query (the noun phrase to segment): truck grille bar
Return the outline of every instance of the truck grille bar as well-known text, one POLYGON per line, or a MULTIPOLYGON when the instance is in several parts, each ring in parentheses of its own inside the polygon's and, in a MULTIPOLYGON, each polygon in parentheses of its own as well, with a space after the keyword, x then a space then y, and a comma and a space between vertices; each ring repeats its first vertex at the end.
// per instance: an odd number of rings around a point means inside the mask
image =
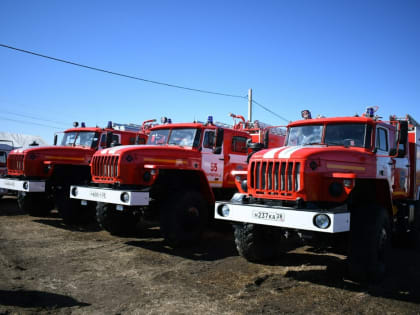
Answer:
POLYGON ((98 179, 106 180, 107 179, 111 179, 115 178, 119 176, 119 167, 118 169, 119 156, 94 156, 92 160, 92 176, 98 179))
POLYGON ((10 155, 9 155, 7 163, 8 170, 9 172, 12 171, 19 172, 23 171, 23 167, 24 155, 22 154, 12 154, 10 155))
POLYGON ((300 162, 288 161, 252 161, 250 168, 250 187, 260 193, 265 193, 273 195, 288 195, 288 193, 295 192, 301 189, 300 168, 300 162))

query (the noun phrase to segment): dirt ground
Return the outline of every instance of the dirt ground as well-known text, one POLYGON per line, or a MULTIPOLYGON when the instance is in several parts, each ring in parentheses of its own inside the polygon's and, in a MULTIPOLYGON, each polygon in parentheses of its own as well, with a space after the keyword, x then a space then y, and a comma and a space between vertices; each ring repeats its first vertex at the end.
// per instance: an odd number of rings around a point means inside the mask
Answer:
POLYGON ((208 231, 199 247, 192 249, 173 249, 166 246, 159 234, 159 228, 150 228, 142 236, 121 238, 112 236, 95 225, 72 227, 65 226, 56 213, 46 218, 31 217, 18 210, 14 197, 7 197, 0 200, 0 314, 44 313, 49 314, 212 314, 277 314, 281 313, 310 314, 340 313, 355 314, 420 314, 420 253, 402 249, 394 249, 390 273, 383 282, 375 285, 360 285, 343 278, 345 267, 345 257, 306 246, 294 249, 273 264, 253 264, 239 257, 235 249, 231 231, 220 232, 208 231))

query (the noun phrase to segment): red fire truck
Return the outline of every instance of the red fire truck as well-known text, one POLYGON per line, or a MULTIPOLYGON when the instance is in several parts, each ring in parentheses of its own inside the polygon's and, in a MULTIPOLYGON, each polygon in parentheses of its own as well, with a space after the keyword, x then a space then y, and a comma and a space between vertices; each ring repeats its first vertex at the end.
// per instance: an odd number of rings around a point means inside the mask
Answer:
POLYGON ((341 234, 341 239, 348 239, 348 274, 355 279, 368 280, 380 279, 385 273, 391 238, 418 246, 420 242, 420 143, 419 124, 409 115, 403 118, 391 117, 389 121, 384 121, 374 114, 377 108, 368 108, 364 116, 311 119, 309 110, 302 112, 305 119, 288 124, 285 147, 259 151, 253 155, 246 171, 236 172, 238 193, 228 202, 220 201, 215 204, 215 218, 233 222, 236 245, 239 253, 248 260, 255 261, 271 259, 284 252, 286 238, 295 235, 317 242, 321 239, 334 240, 341 234))
MULTIPOLYGON (((136 228, 136 224, 143 218, 159 218, 162 233, 167 241, 174 245, 188 244, 198 239, 208 219, 208 214, 215 201, 215 196, 220 198, 232 196, 235 189, 234 179, 230 171, 245 169, 248 152, 247 141, 251 139, 250 130, 254 133, 263 131, 247 121, 248 128, 239 125, 231 126, 214 124, 211 115, 207 123, 168 123, 152 128, 146 145, 111 148, 99 151, 94 155, 91 164, 92 184, 88 186, 76 185, 71 187, 70 193, 71 198, 83 200, 80 202, 97 201, 97 219, 101 226, 112 234, 126 233, 136 228)), ((276 146, 284 144, 284 134, 272 136, 277 139, 276 146)))
POLYGON ((58 133, 54 138, 54 146, 14 149, 9 155, 7 160, 8 174, 7 178, 0 178, 0 188, 18 191, 17 199, 19 207, 31 215, 38 216, 46 215, 56 205, 65 223, 75 223, 83 218, 87 218, 86 211, 80 212, 80 205, 69 198, 68 193, 71 184, 89 183, 90 179, 90 171, 89 164, 94 153, 99 149, 105 148, 113 145, 142 143, 146 143, 148 130, 152 121, 146 121, 142 126, 118 124, 118 129, 114 127, 111 121, 106 128, 92 127, 86 127, 83 122, 79 128, 78 123, 74 123, 74 127, 64 131, 60 145, 57 145, 58 133), (132 129, 138 131, 129 131, 125 129, 132 129))
MULTIPOLYGON (((14 147, 13 141, 9 140, 0 140, 0 177, 3 177, 7 175, 7 156, 9 153, 14 147)), ((6 194, 8 193, 8 189, 0 188, 0 198, 6 194)))

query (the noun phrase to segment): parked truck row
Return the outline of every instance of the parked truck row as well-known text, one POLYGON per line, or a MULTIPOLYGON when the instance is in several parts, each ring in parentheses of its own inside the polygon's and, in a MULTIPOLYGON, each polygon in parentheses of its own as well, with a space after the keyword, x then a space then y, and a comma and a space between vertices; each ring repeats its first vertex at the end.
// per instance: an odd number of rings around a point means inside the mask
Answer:
POLYGON ((198 241, 202 232, 211 219, 221 220, 233 224, 235 241, 239 254, 250 261, 264 261, 270 259, 279 259, 286 249, 285 242, 290 238, 298 238, 308 242, 344 246, 348 256, 348 270, 351 277, 358 280, 377 280, 384 276, 391 244, 420 247, 420 142, 419 125, 410 115, 400 118, 393 116, 387 122, 375 114, 376 108, 369 107, 362 116, 326 118, 313 118, 308 110, 302 111, 302 119, 281 127, 268 126, 258 122, 246 121, 243 116, 231 114, 235 121, 232 126, 213 122, 211 115, 206 122, 174 123, 164 118, 159 125, 153 125, 153 121, 146 121, 137 131, 129 131, 118 128, 88 128, 83 125, 65 131, 61 144, 48 147, 13 150, 7 158, 8 175, 0 179, 0 187, 17 191, 19 206, 33 215, 43 215, 55 206, 66 223, 80 222, 84 218, 95 217, 101 227, 115 235, 124 234, 138 229, 143 221, 151 219, 158 221, 163 237, 172 246, 189 245, 198 241))

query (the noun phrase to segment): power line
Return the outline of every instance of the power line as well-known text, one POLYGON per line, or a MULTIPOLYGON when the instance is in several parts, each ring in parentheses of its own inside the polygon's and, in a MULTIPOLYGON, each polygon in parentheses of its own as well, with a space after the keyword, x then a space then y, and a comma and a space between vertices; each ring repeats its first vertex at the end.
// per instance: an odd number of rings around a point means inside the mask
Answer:
POLYGON ((246 96, 243 96, 218 92, 211 91, 193 88, 162 82, 151 80, 129 75, 119 73, 90 66, 85 65, 66 60, 44 55, 31 51, 25 50, 18 48, 2 44, 0 46, 6 48, 33 55, 52 60, 84 68, 101 72, 109 74, 123 77, 141 81, 159 85, 181 89, 202 93, 231 97, 238 98, 246 98, 246 96))
POLYGON ((268 108, 263 105, 259 103, 253 99, 252 102, 259 106, 268 112, 281 119, 287 122, 288 123, 291 121, 287 119, 274 112, 268 108))
POLYGON ((39 120, 49 122, 55 123, 61 125, 68 125, 71 123, 58 121, 53 120, 45 119, 33 116, 22 114, 17 113, 9 111, 2 109, 1 112, 4 113, 16 116, 18 116, 35 120, 39 120))
POLYGON ((0 120, 3 120, 16 122, 24 124, 29 124, 36 125, 44 127, 46 127, 59 130, 59 129, 63 129, 54 126, 43 124, 32 122, 25 121, 21 120, 13 119, 0 116, 0 120))
MULTIPOLYGON (((48 59, 72 65, 105 73, 118 76, 141 81, 153 84, 161 85, 174 88, 182 89, 190 91, 215 95, 230 97, 246 99, 247 95, 243 96, 237 95, 218 92, 211 91, 193 88, 162 82, 146 79, 139 77, 123 74, 112 71, 102 69, 90 66, 85 65, 62 59, 53 57, 22 49, 6 45, 0 43, 0 47, 2 47, 29 54, 48 59)), ((265 106, 254 100, 252 102, 259 106, 268 112, 277 117, 287 122, 291 121, 287 119, 274 112, 265 106)), ((32 117, 27 116, 31 119, 32 117)))

